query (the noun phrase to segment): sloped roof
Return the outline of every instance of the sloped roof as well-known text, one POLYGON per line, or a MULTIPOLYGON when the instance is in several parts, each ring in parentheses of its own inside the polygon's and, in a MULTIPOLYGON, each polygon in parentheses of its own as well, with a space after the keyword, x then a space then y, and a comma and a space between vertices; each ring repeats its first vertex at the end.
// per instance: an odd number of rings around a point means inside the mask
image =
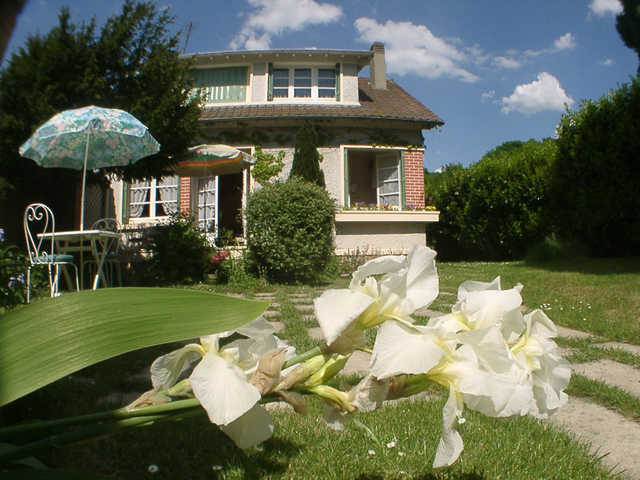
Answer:
POLYGON ((427 129, 444 124, 443 120, 390 79, 387 80, 387 90, 371 88, 369 78, 362 77, 358 79, 360 105, 349 105, 273 103, 225 106, 221 105, 204 107, 201 117, 202 121, 265 120, 303 118, 383 120, 390 120, 401 121, 419 125, 423 129, 427 129))

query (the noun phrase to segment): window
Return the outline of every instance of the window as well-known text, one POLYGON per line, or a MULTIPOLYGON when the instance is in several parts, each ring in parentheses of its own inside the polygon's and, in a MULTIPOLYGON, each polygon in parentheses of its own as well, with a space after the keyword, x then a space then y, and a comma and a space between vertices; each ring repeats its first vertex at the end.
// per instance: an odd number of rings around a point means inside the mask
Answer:
POLYGON ((197 203, 198 223, 201 230, 212 233, 216 231, 217 205, 216 197, 217 187, 217 181, 218 177, 211 176, 209 177, 201 177, 197 178, 197 203))
POLYGON ((348 162, 347 166, 348 174, 348 205, 353 206, 400 209, 402 204, 401 197, 401 186, 400 153, 396 151, 383 152, 379 151, 354 149, 348 151, 348 162))
POLYGON ((129 187, 129 218, 151 218, 166 217, 178 211, 178 176, 173 177, 165 177, 160 180, 152 179, 139 182, 132 182, 129 187))
POLYGON ((336 68, 316 68, 306 67, 304 68, 273 68, 271 72, 272 74, 272 84, 271 91, 273 99, 338 99, 337 88, 337 77, 340 71, 336 68))

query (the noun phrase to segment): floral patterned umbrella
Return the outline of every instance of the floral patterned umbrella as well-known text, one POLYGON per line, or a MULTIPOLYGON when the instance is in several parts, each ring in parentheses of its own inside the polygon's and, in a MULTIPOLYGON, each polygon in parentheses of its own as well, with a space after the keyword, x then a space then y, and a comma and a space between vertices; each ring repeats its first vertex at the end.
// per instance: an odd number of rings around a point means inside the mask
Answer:
POLYGON ((31 159, 43 167, 83 169, 81 205, 81 230, 84 230, 84 211, 86 179, 86 170, 129 164, 160 151, 160 145, 149 132, 146 126, 132 115, 122 110, 89 106, 83 108, 67 110, 57 114, 37 129, 34 133, 19 149, 20 155, 31 159))
POLYGON ((176 174, 181 176, 200 177, 214 176, 231 173, 237 173, 255 164, 255 159, 246 153, 226 145, 216 144, 218 145, 200 145, 189 148, 185 154, 177 158, 179 160, 175 169, 176 174))

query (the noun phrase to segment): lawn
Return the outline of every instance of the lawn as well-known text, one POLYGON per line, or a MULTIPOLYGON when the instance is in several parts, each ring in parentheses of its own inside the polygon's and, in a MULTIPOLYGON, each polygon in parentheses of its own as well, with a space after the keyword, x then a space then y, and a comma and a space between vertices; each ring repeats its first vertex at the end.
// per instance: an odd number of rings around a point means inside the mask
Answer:
MULTIPOLYGON (((503 479, 507 478, 566 479, 585 478, 614 479, 587 451, 586 447, 545 424, 529 418, 491 419, 469 411, 465 412, 466 423, 458 427, 466 444, 463 454, 452 467, 436 470, 431 467, 441 428, 441 411, 445 398, 436 387, 427 398, 412 402, 404 402, 368 413, 354 415, 354 420, 344 432, 335 432, 324 425, 321 402, 311 398, 308 414, 303 416, 284 410, 274 410, 275 435, 258 449, 241 451, 204 416, 129 432, 97 441, 52 450, 39 458, 48 465, 127 479, 154 478, 339 478, 503 479)), ((455 300, 455 293, 460 282, 469 279, 488 281, 500 274, 505 289, 522 282, 524 302, 528 307, 542 307, 557 324, 589 331, 608 339, 639 343, 640 259, 610 260, 591 259, 578 262, 559 262, 543 265, 530 265, 520 262, 494 263, 438 263, 442 292, 431 308, 448 312, 455 300)), ((3 426, 21 419, 48 418, 86 413, 122 406, 129 392, 142 392, 150 387, 145 370, 155 357, 172 349, 175 344, 141 350, 106 361, 64 378, 1 409, 0 416, 3 426)), ((289 292, 305 292, 315 297, 325 288, 342 288, 348 280, 341 278, 320 287, 270 285, 263 290, 275 293, 285 329, 279 334, 302 350, 317 344, 307 333, 308 322, 286 297, 289 292)), ((605 392, 598 394, 630 411, 632 418, 639 407, 605 392)), ((590 396, 599 388, 572 382, 569 393, 590 396)), ((230 290, 243 291, 243 286, 200 285, 194 288, 223 292, 230 290)), ((588 343, 574 345, 584 355, 592 354, 588 343)))

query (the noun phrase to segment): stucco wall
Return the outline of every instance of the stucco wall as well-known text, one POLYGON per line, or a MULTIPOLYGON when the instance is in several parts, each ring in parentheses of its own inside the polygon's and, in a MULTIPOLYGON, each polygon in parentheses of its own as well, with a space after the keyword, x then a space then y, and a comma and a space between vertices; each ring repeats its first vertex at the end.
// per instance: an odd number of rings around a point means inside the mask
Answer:
POLYGON ((396 222, 390 223, 356 222, 340 223, 336 224, 336 253, 341 254, 353 253, 356 249, 361 253, 376 255, 381 254, 397 254, 406 253, 413 245, 426 245, 426 231, 424 223, 404 223, 396 222))
POLYGON ((253 73, 251 81, 251 96, 246 100, 250 103, 259 103, 267 101, 266 95, 267 93, 267 64, 263 62, 251 65, 253 73))

